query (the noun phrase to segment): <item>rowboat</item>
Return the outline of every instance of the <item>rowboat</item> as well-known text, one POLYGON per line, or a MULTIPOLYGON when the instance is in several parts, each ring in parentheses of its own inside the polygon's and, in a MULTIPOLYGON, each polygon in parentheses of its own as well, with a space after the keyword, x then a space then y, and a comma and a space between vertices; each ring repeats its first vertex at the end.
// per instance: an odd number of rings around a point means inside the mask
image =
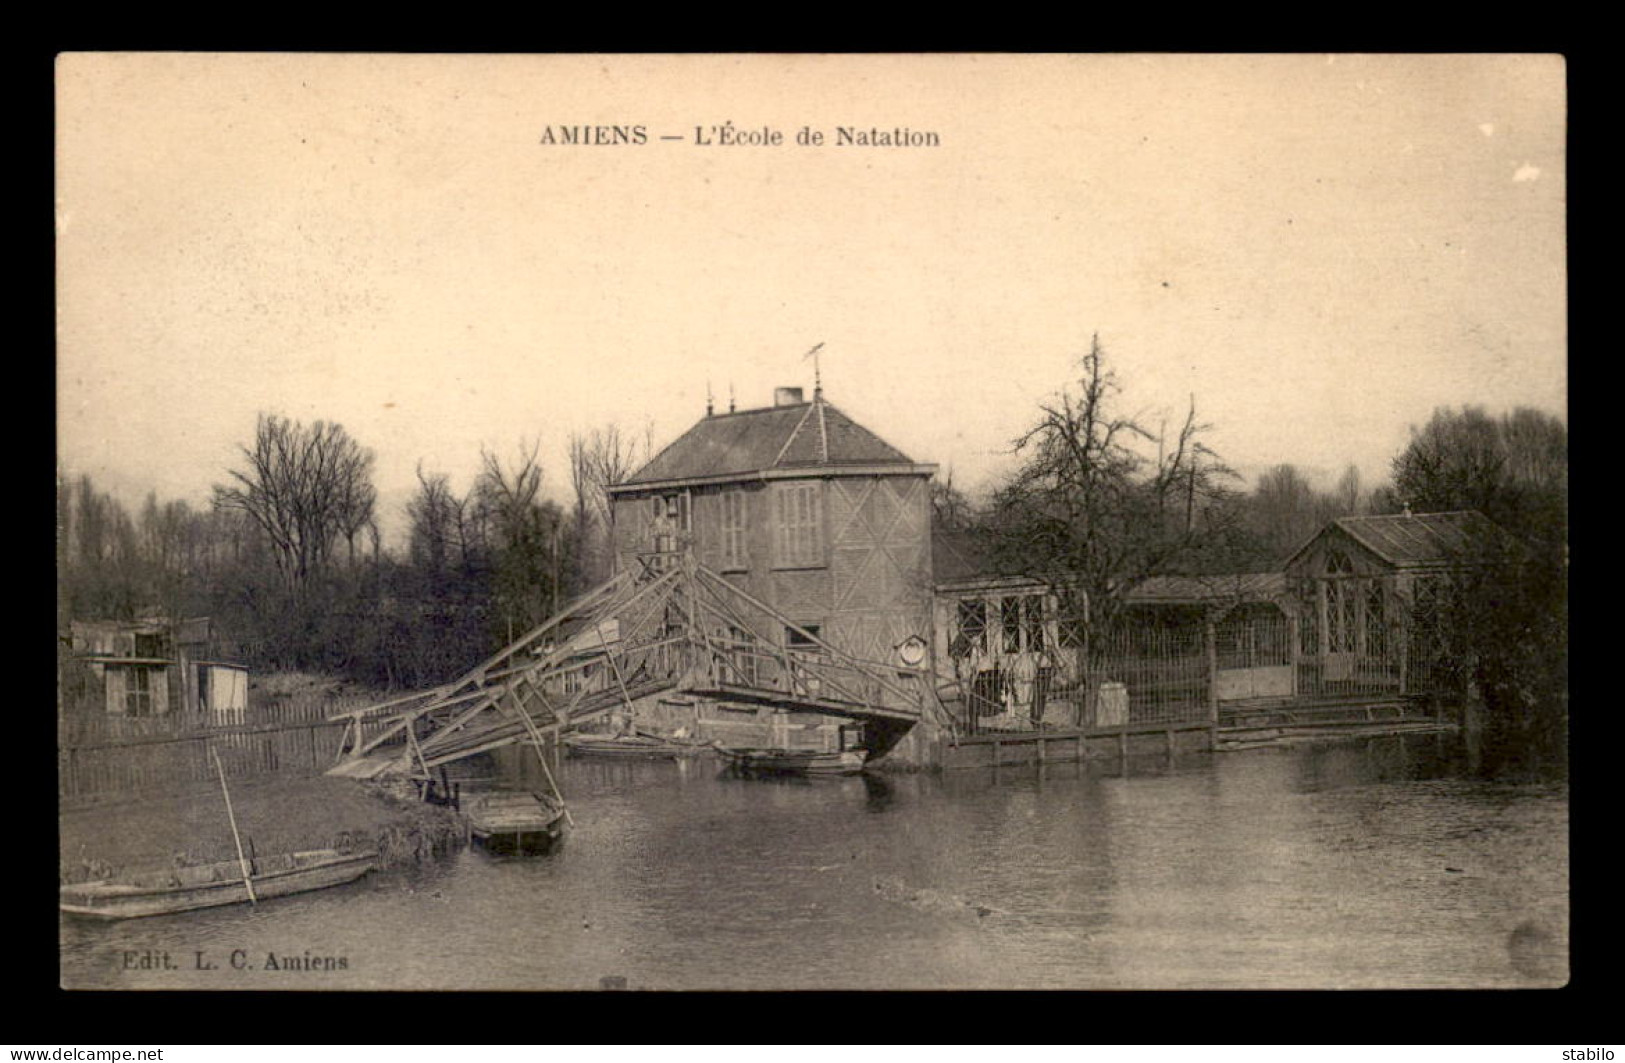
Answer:
POLYGON ((849 750, 837 752, 803 751, 779 749, 748 749, 717 747, 719 753, 737 769, 748 772, 817 775, 855 775, 863 769, 867 756, 864 750, 849 750))
POLYGON ((119 881, 103 880, 60 887, 60 910, 71 915, 108 920, 159 915, 246 902, 325 888, 353 881, 374 867, 378 853, 371 851, 349 852, 327 849, 282 854, 250 860, 248 880, 252 887, 251 898, 242 862, 232 861, 130 874, 119 881))
POLYGON ((622 735, 600 735, 579 734, 566 737, 563 742, 572 756, 610 757, 628 759, 668 759, 697 755, 711 748, 710 744, 688 740, 667 739, 644 734, 622 735))
POLYGON ((566 813, 564 804, 551 796, 535 793, 488 793, 469 800, 467 813, 472 840, 491 851, 520 853, 548 849, 563 835, 566 813))

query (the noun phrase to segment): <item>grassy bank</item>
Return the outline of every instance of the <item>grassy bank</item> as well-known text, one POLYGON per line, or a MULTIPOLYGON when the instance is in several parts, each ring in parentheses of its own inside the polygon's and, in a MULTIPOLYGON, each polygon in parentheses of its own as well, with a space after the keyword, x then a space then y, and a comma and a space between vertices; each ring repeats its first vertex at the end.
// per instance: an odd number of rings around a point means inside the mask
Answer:
MULTIPOLYGON (((246 851, 250 841, 258 854, 325 848, 374 848, 380 853, 382 867, 432 859, 458 848, 465 837, 461 819, 451 810, 398 797, 377 784, 319 776, 248 779, 231 784, 231 800, 246 851)), ((237 858, 220 786, 193 785, 168 797, 112 801, 81 808, 63 808, 59 814, 59 878, 63 884, 102 878, 130 869, 201 864, 237 858)))

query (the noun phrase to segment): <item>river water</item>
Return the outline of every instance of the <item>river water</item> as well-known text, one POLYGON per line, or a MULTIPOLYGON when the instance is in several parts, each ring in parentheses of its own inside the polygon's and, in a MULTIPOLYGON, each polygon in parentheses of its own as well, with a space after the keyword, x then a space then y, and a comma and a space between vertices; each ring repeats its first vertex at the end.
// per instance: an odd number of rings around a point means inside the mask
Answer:
POLYGON ((497 858, 472 849, 425 868, 376 873, 348 886, 246 906, 100 925, 62 919, 62 985, 75 988, 344 989, 826 989, 1361 988, 1558 986, 1568 980, 1568 798, 1565 784, 1472 780, 1445 738, 1409 736, 1305 746, 1111 761, 913 775, 772 781, 728 776, 710 759, 679 763, 566 760, 560 774, 576 824, 560 848, 545 856, 497 858))

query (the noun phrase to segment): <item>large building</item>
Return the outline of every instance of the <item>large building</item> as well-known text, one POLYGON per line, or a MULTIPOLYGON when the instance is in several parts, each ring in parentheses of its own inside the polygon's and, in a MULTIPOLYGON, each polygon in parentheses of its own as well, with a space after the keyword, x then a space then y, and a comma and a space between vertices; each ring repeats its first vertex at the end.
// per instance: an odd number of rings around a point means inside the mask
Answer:
MULTIPOLYGON (((617 568, 653 563, 689 548, 701 563, 828 644, 868 661, 920 666, 930 641, 931 571, 929 480, 936 466, 917 463, 826 401, 819 389, 808 402, 799 388, 778 388, 773 406, 707 415, 625 481, 609 488, 617 568)), ((780 630, 755 633, 793 649, 806 638, 783 624, 780 630)))

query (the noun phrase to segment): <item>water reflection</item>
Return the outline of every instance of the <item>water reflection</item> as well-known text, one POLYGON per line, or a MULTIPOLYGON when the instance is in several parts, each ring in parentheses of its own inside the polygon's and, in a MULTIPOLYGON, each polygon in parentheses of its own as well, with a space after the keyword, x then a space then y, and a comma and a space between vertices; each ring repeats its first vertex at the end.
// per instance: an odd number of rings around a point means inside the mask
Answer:
MULTIPOLYGON (((926 775, 744 778, 722 774, 715 761, 563 761, 553 773, 569 796, 577 825, 562 848, 540 859, 499 859, 472 851, 413 873, 376 874, 352 886, 245 908, 95 927, 63 922, 65 985, 239 988, 595 989, 606 983, 665 989, 829 989, 1519 986, 1561 984, 1567 970, 1567 798, 1562 786, 1493 784, 1468 777, 1452 745, 1417 736, 1210 755, 1148 756, 926 775), (346 970, 267 979, 264 972, 129 972, 118 967, 121 949, 314 950, 345 956, 346 970)), ((536 759, 494 757, 485 779, 510 785, 546 786, 536 759)))
POLYGON ((884 813, 890 809, 895 799, 895 791, 891 783, 881 775, 871 772, 866 772, 860 776, 865 792, 866 801, 865 806, 866 810, 872 813, 884 813))

